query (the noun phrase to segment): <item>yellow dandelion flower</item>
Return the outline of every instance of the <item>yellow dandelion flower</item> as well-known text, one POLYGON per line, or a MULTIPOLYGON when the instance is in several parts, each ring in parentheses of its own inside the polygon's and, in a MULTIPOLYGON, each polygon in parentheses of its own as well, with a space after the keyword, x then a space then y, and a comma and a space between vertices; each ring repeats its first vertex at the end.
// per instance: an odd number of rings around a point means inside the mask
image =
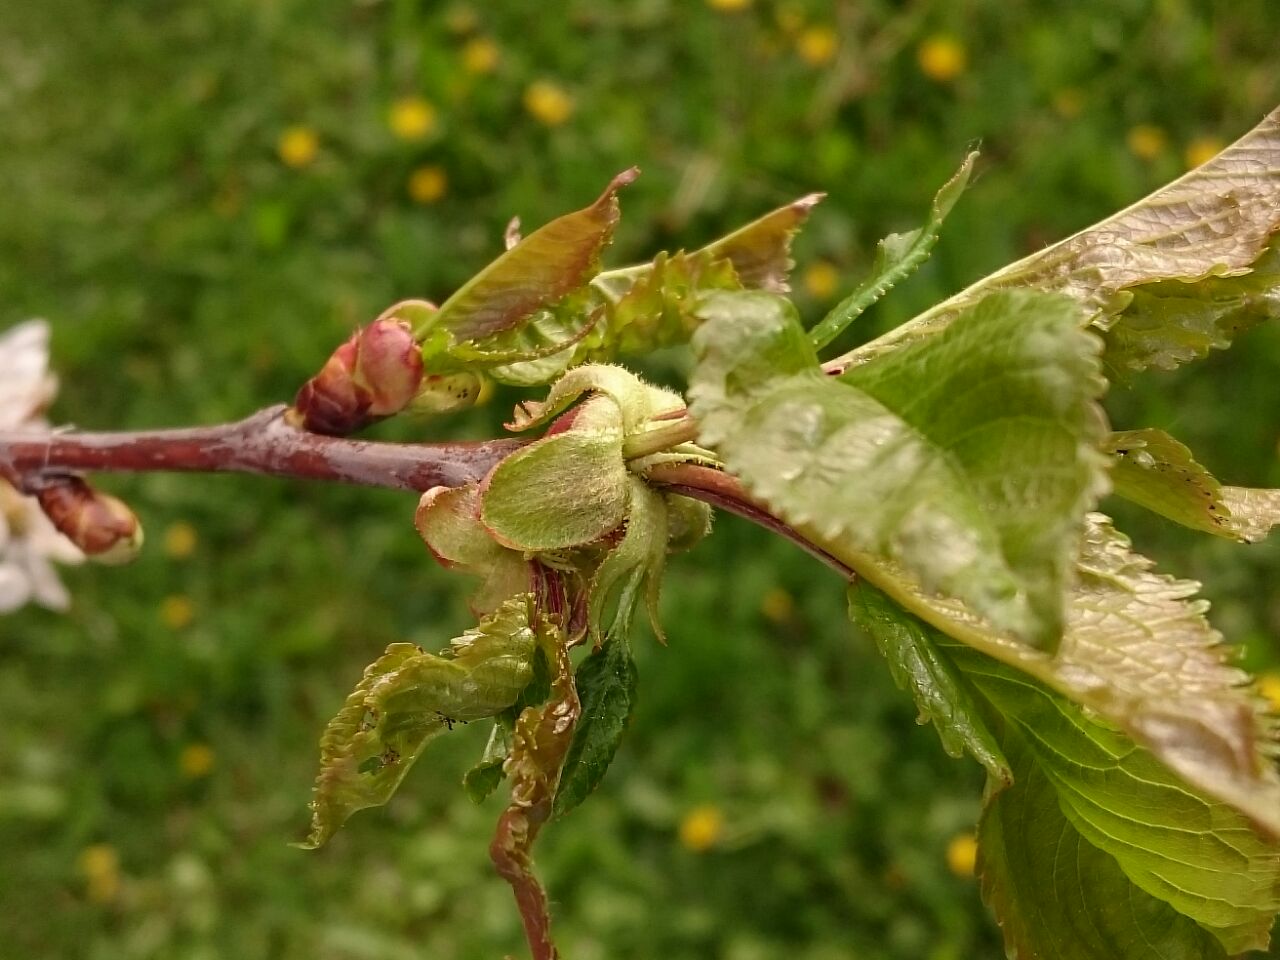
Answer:
POLYGON ((948 844, 945 855, 948 868, 955 875, 959 877, 970 877, 974 875, 978 848, 975 836, 971 833, 962 833, 952 838, 948 844))
POLYGON ((435 129, 437 116, 434 106, 424 98, 416 96, 408 96, 395 100, 388 113, 388 124, 393 134, 399 139, 410 142, 423 140, 435 129))
POLYGON ((803 284, 809 295, 818 300, 823 301, 831 299, 838 290, 839 282, 839 274, 835 266, 828 261, 820 260, 811 264, 805 271, 803 277, 803 284))
POLYGON ((179 756, 179 768, 184 777, 194 780, 208 776, 212 771, 216 763, 216 756, 212 748, 208 744, 196 742, 186 745, 182 750, 179 756))
POLYGON ((1163 129, 1155 125, 1149 124, 1139 124, 1129 130, 1126 139, 1127 145, 1131 153, 1138 158, 1145 161, 1150 161, 1159 157, 1165 150, 1167 146, 1167 137, 1163 129))
POLYGON ((556 83, 548 80, 539 80, 529 85, 525 91, 523 101, 526 110, 537 120, 547 126, 558 126, 567 121, 574 111, 574 102, 569 93, 556 83))
POLYGON ((1269 701, 1273 711, 1280 714, 1280 670, 1273 670, 1262 674, 1258 679, 1257 689, 1261 696, 1269 701))
POLYGON ((310 165, 319 153, 319 138, 315 131, 307 126, 296 125, 288 128, 282 133, 277 143, 277 152, 280 159, 286 166, 295 169, 301 169, 310 165))
POLYGON ((468 41, 463 47, 461 53, 461 61, 464 72, 474 75, 481 75, 493 72, 497 65, 500 58, 500 50, 494 41, 486 37, 477 37, 468 41))
POLYGON ((198 533, 190 523, 180 521, 169 525, 165 530, 163 544, 163 549, 166 555, 173 559, 186 559, 193 555, 198 544, 198 533))
POLYGON ((100 904, 110 903, 117 897, 120 886, 120 871, 119 858, 115 849, 110 844, 94 844, 84 849, 78 859, 78 869, 86 884, 86 892, 90 901, 100 904))
POLYGON ((806 27, 796 39, 796 49, 800 57, 811 66, 821 66, 828 63, 834 58, 839 46, 839 35, 832 27, 824 25, 806 27))
POLYGON ((1184 155, 1186 166, 1190 169, 1201 166, 1213 159, 1225 148, 1226 144, 1219 138, 1211 136, 1202 136, 1194 139, 1187 145, 1184 155))
POLYGON ((795 607, 794 600, 790 593, 779 587, 773 587, 766 591, 762 597, 760 604, 760 613, 768 620, 776 624, 786 623, 792 619, 795 607))
POLYGON ((447 191, 448 183, 447 174, 443 168, 435 165, 425 165, 417 168, 410 175, 407 188, 409 195, 414 202, 421 204, 431 204, 442 198, 447 191))
POLYGON ((181 630, 193 623, 195 612, 194 605, 190 598, 185 595, 177 594, 168 596, 162 601, 160 609, 160 619, 165 626, 173 630, 181 630))
POLYGON ((1053 96, 1052 104, 1055 111, 1061 117, 1065 119, 1074 119, 1082 113, 1084 106, 1084 95, 1078 88, 1068 87, 1057 91, 1053 96))
POLYGON ((707 5, 713 9, 723 12, 735 12, 747 9, 752 5, 753 0, 707 0, 707 5))
POLYGON ((925 39, 917 49, 917 61, 922 72, 931 79, 940 82, 949 82, 962 74, 967 66, 967 52, 962 43, 955 37, 944 34, 936 34, 925 39))
POLYGON ((686 813, 679 825, 679 842, 688 850, 698 853, 705 852, 717 844, 722 837, 724 824, 722 811, 712 805, 703 805, 694 808, 686 813))

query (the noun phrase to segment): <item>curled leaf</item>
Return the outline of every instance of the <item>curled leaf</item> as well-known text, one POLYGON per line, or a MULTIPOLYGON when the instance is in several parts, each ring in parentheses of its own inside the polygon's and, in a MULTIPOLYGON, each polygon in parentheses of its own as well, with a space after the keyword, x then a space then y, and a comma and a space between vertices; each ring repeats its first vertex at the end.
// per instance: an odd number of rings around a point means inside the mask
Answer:
POLYGON ((532 660, 536 644, 532 595, 523 595, 509 600, 473 629, 452 641, 451 649, 442 655, 430 654, 413 644, 393 643, 385 654, 367 668, 362 679, 321 738, 321 762, 311 805, 311 831, 303 847, 314 848, 323 844, 356 811, 386 803, 429 742, 454 724, 494 716, 514 703, 533 676, 532 660))
POLYGON ((480 499, 477 483, 455 488, 436 487, 423 493, 415 518, 416 528, 433 555, 441 564, 481 578, 482 584, 471 599, 472 610, 478 614, 488 614, 513 595, 528 592, 531 580, 529 565, 522 555, 495 542, 478 517, 480 499))

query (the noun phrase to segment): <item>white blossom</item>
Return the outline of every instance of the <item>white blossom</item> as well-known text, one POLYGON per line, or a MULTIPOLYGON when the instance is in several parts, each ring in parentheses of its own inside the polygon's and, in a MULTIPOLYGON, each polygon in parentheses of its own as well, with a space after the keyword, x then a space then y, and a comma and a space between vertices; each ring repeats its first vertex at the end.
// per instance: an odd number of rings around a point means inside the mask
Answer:
MULTIPOLYGON (((54 610, 66 609, 70 599, 51 562, 80 563, 83 554, 53 527, 34 498, 23 495, 8 483, 0 479, 0 614, 10 612, 32 601, 54 610)), ((29 320, 0 335, 0 431, 49 430, 41 415, 57 390, 56 378, 48 371, 49 327, 43 320, 29 320)))

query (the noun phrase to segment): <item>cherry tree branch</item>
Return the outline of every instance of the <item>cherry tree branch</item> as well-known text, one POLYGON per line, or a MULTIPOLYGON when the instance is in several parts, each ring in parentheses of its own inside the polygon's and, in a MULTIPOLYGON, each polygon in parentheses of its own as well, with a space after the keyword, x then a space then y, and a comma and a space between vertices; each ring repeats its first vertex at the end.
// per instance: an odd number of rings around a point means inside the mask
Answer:
POLYGON ((420 491, 437 486, 455 487, 480 479, 498 462, 528 441, 518 439, 422 444, 387 443, 326 436, 301 430, 283 419, 287 406, 279 405, 258 412, 241 421, 205 427, 166 430, 98 433, 62 432, 39 434, 28 432, 0 432, 0 476, 24 491, 35 491, 43 478, 87 471, 110 472, 238 472, 420 491))

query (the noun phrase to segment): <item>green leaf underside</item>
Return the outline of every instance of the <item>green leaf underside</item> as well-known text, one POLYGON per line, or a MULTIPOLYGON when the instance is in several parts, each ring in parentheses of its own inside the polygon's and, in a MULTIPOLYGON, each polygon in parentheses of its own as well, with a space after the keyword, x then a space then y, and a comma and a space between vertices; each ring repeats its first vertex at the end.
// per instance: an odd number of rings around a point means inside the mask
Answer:
POLYGON ((454 723, 493 717, 513 704, 533 676, 532 660, 537 641, 533 624, 533 596, 525 593, 506 602, 492 615, 453 641, 445 655, 430 654, 413 644, 397 643, 366 669, 364 676, 321 738, 321 762, 312 803, 312 827, 305 848, 319 847, 356 811, 386 803, 427 744, 454 723))
POLYGON ((1187 527, 1227 538, 1250 542, 1264 539, 1274 525, 1280 523, 1280 490, 1224 487, 1195 459, 1187 447, 1163 431, 1154 428, 1112 433, 1103 449, 1115 457, 1111 475, 1114 493, 1187 527))
POLYGON ((447 332, 455 343, 478 341, 510 329, 586 285, 598 271, 600 254, 611 239, 620 215, 615 193, 635 179, 639 171, 632 169, 616 176, 597 200, 589 206, 551 221, 499 256, 451 296, 429 320, 431 327, 447 332))
POLYGON ((1062 956, 1122 960, 1132 957, 1217 956, 1265 946, 1274 914, 1280 909, 1280 845, 1258 832, 1240 812, 1187 786, 1148 751, 1039 682, 937 632, 866 583, 850 589, 850 615, 885 650, 896 673, 908 672, 917 701, 940 726, 960 717, 951 734, 989 768, 988 802, 980 833, 984 891, 1020 957, 1062 956), (938 666, 924 674, 910 666, 923 656, 938 666), (1000 762, 992 765, 993 742, 1000 762))
POLYGON ((622 414, 615 402, 605 395, 589 399, 577 409, 572 429, 542 438, 508 456, 491 471, 481 491, 482 503, 480 518, 495 540, 513 549, 531 552, 571 548, 595 542, 618 527, 626 517, 630 497, 629 473, 621 452, 624 437, 622 414))
POLYGON ((1264 704, 1248 689, 1248 675, 1232 665, 1233 652, 1204 618, 1207 602, 1196 597, 1199 584, 1154 573, 1151 562, 1131 551, 1128 540, 1116 532, 1105 517, 1089 515, 1077 567, 1077 581, 1067 604, 1067 624, 1058 653, 1051 657, 994 630, 958 603, 925 595, 901 577, 884 576, 875 570, 866 578, 907 609, 942 632, 1030 676, 1121 729, 1196 788, 1239 809, 1270 835, 1280 838, 1280 778, 1268 756, 1273 747, 1273 725, 1263 713, 1264 704))
POLYGON ((970 152, 956 172, 938 191, 932 203, 928 219, 922 227, 905 233, 891 234, 880 241, 870 275, 809 332, 811 341, 819 351, 833 340, 867 309, 918 268, 928 257, 937 240, 943 222, 967 186, 978 152, 970 152))
POLYGON ((1101 390, 1095 337, 1079 329, 1075 304, 1065 298, 1020 291, 999 294, 966 311, 945 334, 889 355, 838 378, 825 376, 789 302, 761 293, 709 296, 701 310, 707 321, 693 340, 699 362, 689 391, 702 442, 716 450, 732 470, 781 517, 868 577, 903 576, 924 590, 958 599, 991 622, 1030 644, 1051 649, 1061 634, 1063 601, 1083 515, 1105 486, 1104 459, 1095 449, 1106 432, 1094 399, 1101 390))
POLYGON ((576 673, 576 682, 581 705, 581 715, 567 755, 559 787, 554 798, 553 813, 556 818, 565 816, 585 800, 600 784, 617 751, 634 710, 637 684, 637 672, 627 631, 620 630, 582 662, 576 673))
POLYGON ((479 489, 477 483, 455 488, 434 488, 423 494, 415 519, 417 530, 432 553, 443 566, 479 577, 482 583, 470 599, 472 610, 480 615, 489 613, 513 595, 528 591, 530 582, 529 564, 522 555, 495 542, 479 518, 479 489))
POLYGON ((621 366, 602 364, 588 364, 571 369, 552 386, 545 401, 524 401, 516 409, 512 421, 505 425, 512 431, 522 431, 544 425, 586 393, 602 394, 614 401, 620 416, 624 437, 632 435, 650 419, 661 414, 684 410, 684 400, 673 391, 651 386, 621 366))
MULTIPOLYGON (((1182 288, 1167 282, 1198 284, 1209 278, 1245 278, 1280 226, 1280 113, 1279 109, 1216 158, 1119 213, 1059 243, 997 271, 898 328, 836 361, 836 365, 857 364, 937 333, 971 305, 999 288, 1028 287, 1066 294, 1085 306, 1087 315, 1109 330, 1108 345, 1118 351, 1108 362, 1113 369, 1139 369, 1146 365, 1169 366, 1200 355, 1263 315, 1276 315, 1275 287, 1265 297, 1247 290, 1251 281, 1215 282, 1187 299, 1176 296, 1182 288)), ((1274 277, 1276 261, 1267 259, 1263 268, 1274 277)), ((1253 283, 1270 283, 1260 276, 1253 283)))

